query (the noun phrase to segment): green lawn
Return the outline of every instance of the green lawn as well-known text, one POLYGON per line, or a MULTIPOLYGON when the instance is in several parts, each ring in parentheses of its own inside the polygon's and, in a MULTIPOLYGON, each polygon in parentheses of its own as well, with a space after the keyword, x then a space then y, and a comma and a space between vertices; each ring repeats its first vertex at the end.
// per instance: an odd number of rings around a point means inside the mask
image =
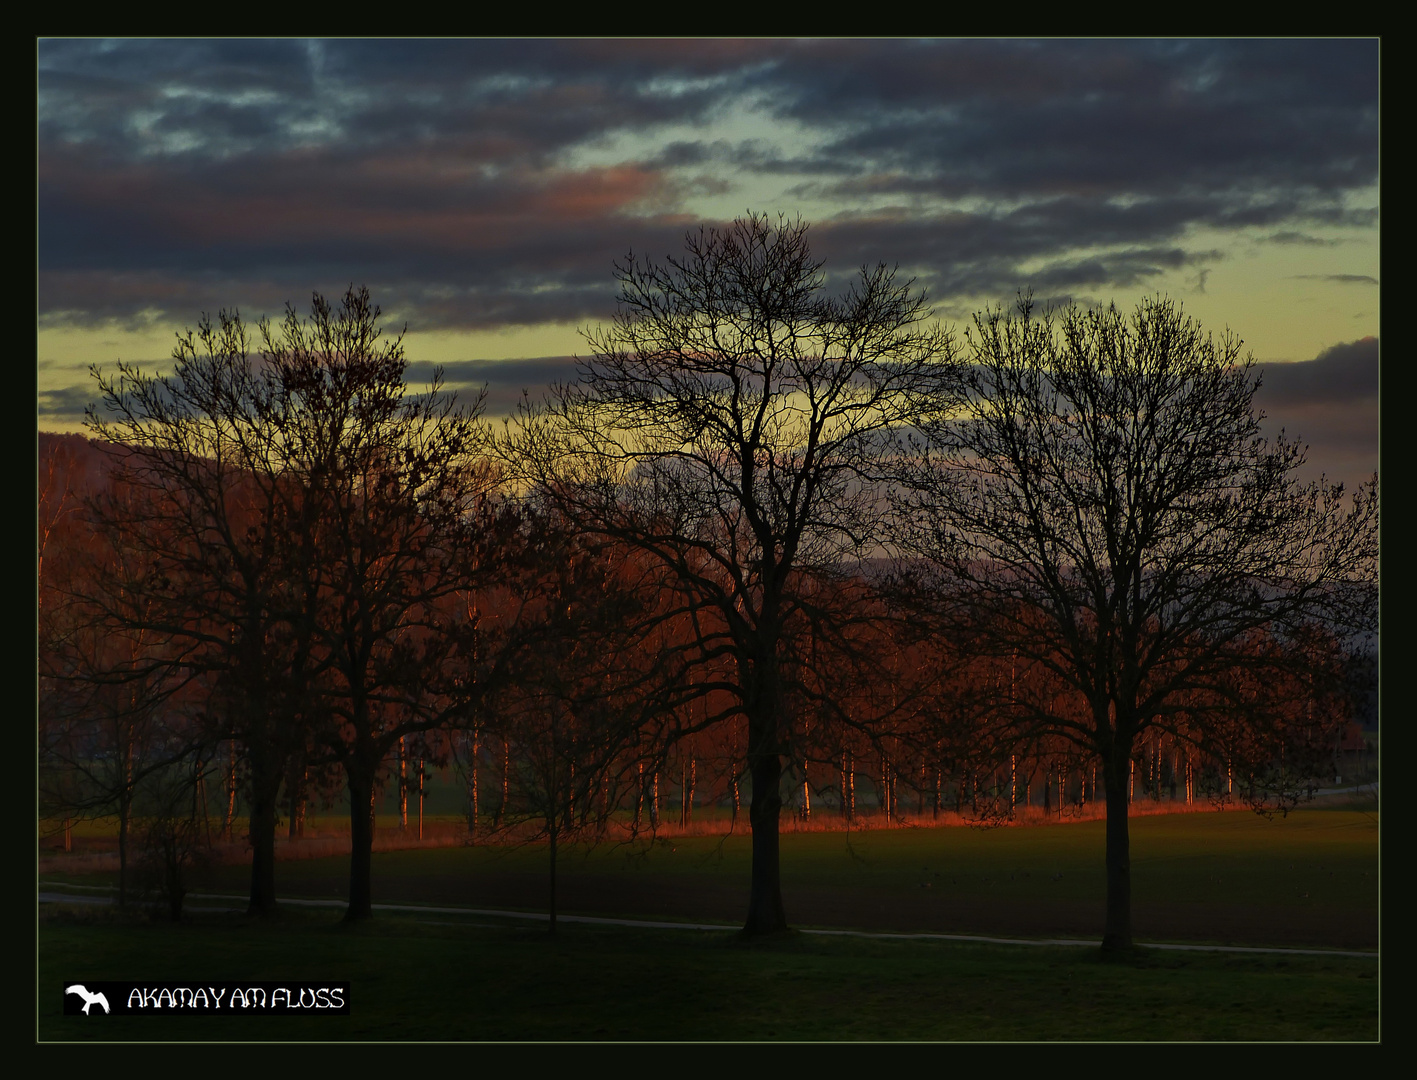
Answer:
POLYGON ((1377 1038, 1377 962, 1370 960, 1150 952, 1128 965, 1106 965, 1086 949, 992 947, 799 935, 767 945, 741 945, 731 933, 660 931, 564 924, 554 941, 538 928, 422 922, 390 915, 356 927, 342 926, 334 913, 299 913, 255 926, 236 916, 203 916, 179 926, 92 922, 93 915, 53 913, 40 926, 39 1035, 42 1040, 126 1039, 539 1040, 936 1040, 1369 1040, 1377 1038), (276 1017, 62 1017, 60 986, 69 978, 338 979, 351 983, 351 1014, 315 1019, 276 1017))
MULTIPOLYGON (((1144 950, 1130 966, 1103 965, 1094 950, 799 935, 770 945, 742 946, 730 931, 693 933, 563 923, 556 941, 548 940, 543 924, 451 915, 380 914, 366 925, 345 927, 337 909, 287 909, 270 923, 250 923, 241 916, 194 913, 179 926, 94 909, 46 907, 40 926, 40 1036, 45 1039, 765 1039, 1272 1039, 1369 1040, 1377 1037, 1379 964, 1375 959, 1144 950), (353 984, 353 1013, 315 1023, 283 1018, 121 1019, 101 1027, 61 1017, 59 982, 68 979, 345 979, 353 984)), ((1102 822, 987 830, 960 828, 785 833, 782 839, 783 889, 795 925, 1097 939, 1103 899, 1102 822)), ((1272 821, 1241 812, 1136 817, 1131 824, 1137 940, 1375 949, 1378 899, 1377 817, 1357 811, 1308 809, 1272 821)), ((664 838, 652 844, 566 852, 561 862, 562 911, 737 923, 747 899, 749 840, 739 835, 664 838)), ((544 901, 546 848, 477 846, 392 851, 374 856, 375 901, 539 910, 544 901)), ((345 893, 349 859, 332 857, 278 863, 280 895, 340 899, 345 893)), ((237 865, 211 867, 197 885, 210 892, 244 894, 248 870, 237 865)), ((46 870, 42 878, 103 887, 113 877, 46 870)))
MULTIPOLYGON (((1097 935, 1105 888, 1102 821, 989 830, 956 828, 784 833, 782 840, 783 887, 790 919, 802 925, 1005 932, 1017 918, 1019 933, 1097 935)), ((1244 812, 1157 815, 1132 819, 1133 888, 1138 934, 1141 939, 1372 948, 1376 946, 1378 890, 1377 818, 1347 810, 1306 810, 1269 820, 1244 812)), ((628 846, 605 845, 588 852, 564 851, 559 862, 565 911, 734 921, 741 917, 749 876, 750 839, 742 833, 728 837, 685 836, 628 846)), ((534 845, 425 848, 377 853, 374 858, 375 902, 425 902, 538 909, 543 905, 546 848, 534 845)), ((339 899, 347 890, 348 858, 340 856, 279 862, 276 882, 281 895, 339 899)), ((193 879, 199 890, 239 894, 248 888, 247 867, 238 864, 210 868, 193 879)), ((84 877, 46 869, 45 879, 112 883, 114 874, 84 877)))

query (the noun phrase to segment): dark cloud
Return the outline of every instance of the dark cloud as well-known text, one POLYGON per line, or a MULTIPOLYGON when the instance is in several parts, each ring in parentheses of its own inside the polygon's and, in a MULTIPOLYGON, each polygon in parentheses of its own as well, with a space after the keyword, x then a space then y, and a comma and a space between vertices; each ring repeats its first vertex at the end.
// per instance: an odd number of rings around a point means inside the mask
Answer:
POLYGON ((774 76, 781 88, 782 113, 846 130, 816 153, 850 172, 857 161, 890 168, 878 180, 878 189, 1003 198, 1146 193, 1154 197, 1223 190, 1241 198, 1256 192, 1288 192, 1322 210, 1340 193, 1375 181, 1377 173, 1377 42, 970 42, 827 42, 790 50, 774 76))
POLYGON ((722 95, 683 80, 728 73, 774 47, 769 43, 739 47, 727 41, 702 49, 655 42, 337 40, 333 41, 133 41, 40 42, 41 138, 96 142, 119 156, 140 157, 157 154, 225 159, 240 153, 271 153, 297 146, 402 147, 434 140, 457 149, 538 157, 624 127, 701 117, 722 95))
MULTIPOLYGON (((446 363, 440 366, 449 385, 477 386, 488 384, 538 390, 556 382, 567 382, 575 379, 578 360, 570 355, 502 360, 473 359, 446 363)), ((427 381, 433 373, 434 365, 427 362, 414 362, 409 364, 408 377, 414 381, 427 381)))
POLYGON ((42 427, 47 423, 58 426, 74 425, 83 422, 86 408, 98 398, 90 379, 84 382, 52 390, 38 392, 37 417, 42 427))
POLYGON ((1317 237, 1293 230, 1284 230, 1272 234, 1265 239, 1269 242, 1288 245, 1295 244, 1314 246, 1337 246, 1341 241, 1317 237))
POLYGON ((1370 275, 1346 274, 1305 274, 1303 275, 1292 275, 1295 279, 1312 280, 1318 280, 1343 284, 1360 284, 1378 286, 1378 280, 1370 275))
MULTIPOLYGON (((458 361, 442 365, 446 388, 457 393, 462 401, 473 401, 484 388, 486 392, 484 416, 495 418, 515 415, 524 398, 534 403, 540 402, 553 384, 574 382, 578 376, 577 358, 568 356, 503 360, 476 360, 458 361)), ((408 366, 407 377, 412 386, 426 385, 432 377, 434 364, 416 361, 408 366)))
POLYGON ((1262 370, 1263 382, 1259 399, 1267 410, 1276 407, 1289 408, 1377 398, 1379 382, 1379 340, 1373 336, 1331 347, 1311 361, 1265 364, 1262 370))
POLYGON ((1316 225, 1374 226, 1378 212, 1351 199, 1377 180, 1377 46, 1376 41, 424 41, 40 41, 38 51, 40 315, 50 320, 190 319, 197 309, 236 302, 268 305, 361 281, 418 328, 499 326, 605 317, 613 305, 610 261, 632 247, 658 256, 679 249, 691 196, 731 191, 730 178, 748 173, 842 208, 813 233, 837 270, 885 259, 910 267, 940 300, 1010 292, 1023 283, 1051 291, 1129 289, 1171 269, 1214 261, 1187 238, 1196 228, 1266 228, 1273 243, 1310 243, 1316 225), (756 130, 727 137, 714 119, 752 108, 795 123, 796 136, 756 130), (612 164, 588 165, 619 136, 641 134, 651 148, 612 164), (901 209, 861 214, 887 200, 901 209))
POLYGON ((1379 339, 1368 337, 1331 347, 1309 361, 1265 364, 1262 369, 1262 385, 1256 396, 1256 405, 1265 413, 1264 430, 1274 436, 1282 430, 1287 437, 1307 446, 1307 459, 1300 476, 1308 481, 1323 475, 1352 487, 1367 480, 1378 469, 1379 443, 1378 421, 1379 339))

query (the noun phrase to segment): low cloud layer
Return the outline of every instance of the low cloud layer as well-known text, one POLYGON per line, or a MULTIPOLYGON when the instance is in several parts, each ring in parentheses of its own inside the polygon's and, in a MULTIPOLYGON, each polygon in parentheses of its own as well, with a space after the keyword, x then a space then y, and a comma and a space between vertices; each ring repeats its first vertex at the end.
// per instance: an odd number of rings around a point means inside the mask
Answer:
POLYGON ((1351 486, 1363 482, 1379 469, 1379 340, 1372 336, 1334 346, 1307 362, 1265 364, 1261 369, 1262 383, 1255 403, 1266 415, 1263 428, 1270 436, 1280 433, 1309 447, 1301 477, 1312 480, 1321 474, 1351 486))
MULTIPOLYGON (((1273 437, 1282 430, 1288 438, 1303 441, 1310 449, 1302 476, 1309 480, 1322 473, 1352 485, 1367 479, 1378 467, 1378 339, 1371 337, 1332 347, 1310 361, 1263 365, 1261 386, 1254 405, 1265 414, 1264 430, 1273 437)), ((538 403, 552 384, 573 382, 577 376, 577 358, 563 356, 507 360, 468 360, 442 365, 444 390, 456 393, 462 402, 471 404, 485 389, 484 415, 493 420, 515 415, 524 397, 538 403)), ((70 426, 82 421, 85 406, 95 398, 91 381, 40 394, 38 405, 40 429, 70 426)), ((434 376, 435 364, 414 360, 405 373, 411 392, 422 391, 434 376)))
POLYGON ((1259 397, 1267 408, 1291 408, 1376 399, 1379 391, 1379 340, 1375 337, 1366 337, 1357 341, 1333 346, 1309 362, 1265 365, 1262 370, 1263 382, 1259 397))

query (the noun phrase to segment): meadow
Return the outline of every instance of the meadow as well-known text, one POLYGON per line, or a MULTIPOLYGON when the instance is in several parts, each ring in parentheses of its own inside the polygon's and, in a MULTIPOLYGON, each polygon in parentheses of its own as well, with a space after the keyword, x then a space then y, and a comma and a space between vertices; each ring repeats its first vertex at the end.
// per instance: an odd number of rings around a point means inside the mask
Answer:
MULTIPOLYGON (((273 921, 255 924, 236 912, 247 881, 243 865, 213 865, 200 872, 182 924, 93 905, 43 905, 40 913, 38 1020, 40 1039, 582 1040, 922 1039, 1369 1040, 1378 1037, 1378 961, 1364 956, 1168 951, 1146 946, 1166 942, 1375 952, 1378 941, 1378 818, 1352 809, 1308 809, 1270 820, 1237 811, 1140 816, 1132 824, 1137 957, 1128 965, 1102 964, 1093 948, 1001 945, 959 941, 795 934, 771 943, 743 944, 733 932, 747 894, 749 842, 745 835, 664 835, 650 842, 569 851, 558 862, 562 913, 720 923, 723 931, 686 931, 561 922, 554 940, 538 919, 383 910, 365 925, 339 922, 349 860, 345 855, 288 859, 277 866, 281 896, 331 901, 332 907, 288 907, 273 921), (102 1027, 60 1016, 60 981, 77 978, 347 979, 352 985, 352 1013, 315 1022, 281 1018, 112 1019, 102 1027)), ((1101 821, 997 829, 915 828, 786 832, 781 851, 788 914, 796 927, 1097 940, 1102 916, 1101 821)), ((537 845, 459 845, 388 850, 375 856, 375 903, 544 912, 547 850, 537 845)), ((64 873, 61 859, 45 859, 43 886, 94 898, 114 882, 112 873, 64 873)))

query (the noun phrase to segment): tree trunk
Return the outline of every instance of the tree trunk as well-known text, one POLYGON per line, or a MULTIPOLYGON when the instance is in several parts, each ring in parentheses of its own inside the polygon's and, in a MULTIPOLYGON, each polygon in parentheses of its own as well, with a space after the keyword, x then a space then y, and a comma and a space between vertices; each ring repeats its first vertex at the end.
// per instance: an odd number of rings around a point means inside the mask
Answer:
POLYGON ((549 894, 548 898, 549 918, 549 934, 554 937, 557 928, 557 830, 553 821, 548 833, 549 843, 549 894))
POLYGON ((228 743, 229 750, 228 767, 226 777, 226 804, 223 827, 223 837, 228 843, 232 840, 237 790, 236 763, 236 746, 234 740, 228 743))
POLYGON ((275 836, 278 813, 277 793, 270 784, 261 784, 259 790, 253 776, 249 815, 248 839, 252 852, 250 892, 247 915, 262 917, 269 915, 275 910, 275 836))
POLYGON ((127 905, 128 866, 128 844, 131 814, 131 800, 126 795, 120 797, 119 808, 118 846, 119 862, 118 905, 121 909, 127 905))
POLYGON ((278 818, 280 789, 283 779, 283 762, 271 759, 273 755, 266 745, 265 737, 256 729, 252 747, 248 747, 250 771, 250 794, 248 838, 252 853, 250 894, 247 915, 262 917, 270 915, 276 907, 275 872, 275 836, 278 818))
POLYGON ((855 820, 855 783, 854 760, 848 753, 847 774, 847 804, 846 815, 849 823, 855 820))
POLYGON ((493 827, 500 829, 503 825, 508 799, 509 765, 509 744, 507 739, 503 738, 502 742, 503 750, 503 758, 501 780, 501 795, 493 827))
POLYGON ((758 936, 786 931, 787 925, 780 884, 779 844, 781 761, 775 750, 775 719, 750 718, 750 746, 749 759, 751 782, 750 824, 752 833, 751 883, 749 909, 743 932, 746 936, 758 936))
POLYGON ((287 790, 289 801, 288 839, 292 840, 303 837, 306 794, 306 769, 302 755, 297 755, 291 760, 287 783, 287 790))
POLYGON ((373 770, 366 770, 359 761, 347 764, 347 779, 351 819, 351 846, 348 906, 344 919, 348 922, 369 918, 372 914, 372 845, 374 833, 373 770))
POLYGON ((126 735, 126 730, 120 729, 119 736, 120 743, 119 750, 122 772, 118 796, 118 846, 119 862, 118 905, 121 909, 126 906, 129 871, 128 861, 128 844, 130 831, 134 788, 132 761, 133 756, 132 741, 126 735))
POLYGON ((209 805, 207 788, 205 778, 205 764, 199 764, 196 768, 196 778, 194 788, 194 802, 193 809, 194 821, 199 816, 202 822, 205 842, 207 848, 211 848, 212 842, 209 815, 209 805))
POLYGON ((479 821, 478 790, 478 777, 477 772, 478 758, 480 750, 478 729, 474 728, 471 738, 471 750, 468 761, 468 772, 467 776, 470 811, 469 824, 469 832, 470 838, 475 840, 479 821))
POLYGON ((847 775, 847 754, 843 752, 840 770, 840 783, 841 797, 840 810, 842 818, 849 820, 848 782, 847 775))
POLYGON ((1104 784, 1106 795, 1106 855, 1107 893, 1105 925, 1102 946, 1103 954, 1118 956, 1129 954, 1133 947, 1132 932, 1128 814, 1131 776, 1131 756, 1128 750, 1118 749, 1104 761, 1104 784))
POLYGON ((637 764, 636 796, 633 823, 634 832, 638 832, 641 823, 644 798, 643 762, 637 764))
POLYGON ((400 831, 407 833, 408 825, 408 813, 407 809, 408 801, 407 762, 405 740, 400 737, 398 754, 399 764, 399 779, 398 784, 400 831))

